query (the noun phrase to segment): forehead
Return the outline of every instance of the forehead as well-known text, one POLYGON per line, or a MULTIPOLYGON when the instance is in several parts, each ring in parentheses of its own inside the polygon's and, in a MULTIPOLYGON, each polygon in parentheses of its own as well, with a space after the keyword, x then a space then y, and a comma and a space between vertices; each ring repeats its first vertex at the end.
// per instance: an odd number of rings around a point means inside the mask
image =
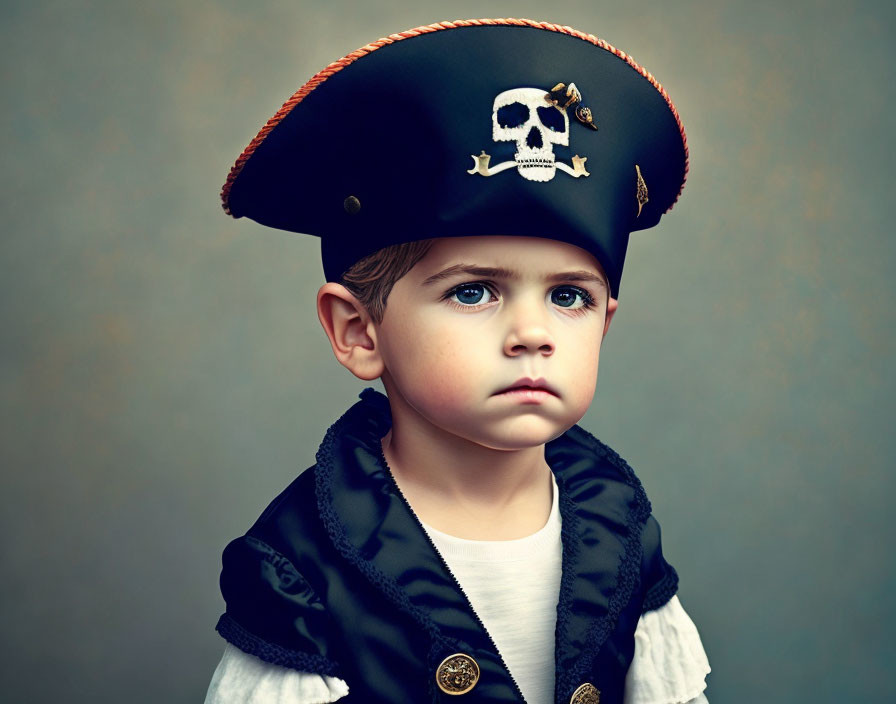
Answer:
POLYGON ((547 238, 516 236, 476 236, 476 237, 437 238, 424 258, 414 268, 416 274, 427 275, 457 264, 467 264, 479 266, 499 267, 517 272, 522 276, 531 277, 548 276, 558 271, 575 270, 590 271, 603 277, 604 271, 597 259, 590 253, 574 245, 547 238))

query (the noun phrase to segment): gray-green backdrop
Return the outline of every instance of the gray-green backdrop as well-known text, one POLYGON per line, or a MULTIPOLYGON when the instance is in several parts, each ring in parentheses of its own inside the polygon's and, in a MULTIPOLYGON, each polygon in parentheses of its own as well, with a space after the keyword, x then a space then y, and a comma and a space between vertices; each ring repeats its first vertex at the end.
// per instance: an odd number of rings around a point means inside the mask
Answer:
POLYGON ((692 174, 682 199, 660 228, 633 237, 620 310, 605 346, 595 404, 582 423, 629 460, 644 482, 664 531, 666 553, 682 574, 680 598, 699 626, 713 667, 708 694, 712 704, 767 702, 893 702, 894 542, 890 515, 894 489, 894 246, 887 215, 894 202, 894 5, 890 2, 702 0, 460 2, 230 1, 98 2, 2 2, 0 38, 2 56, 0 373, 2 534, 0 698, 12 702, 201 702, 224 643, 212 629, 223 606, 217 583, 223 544, 244 531, 269 500, 311 461, 322 433, 364 387, 334 361, 314 312, 314 294, 322 281, 316 241, 225 217, 217 195, 232 162, 259 127, 301 83, 326 64, 381 35, 446 18, 517 16, 546 19, 592 32, 632 54, 661 80, 679 107, 690 137, 692 174))

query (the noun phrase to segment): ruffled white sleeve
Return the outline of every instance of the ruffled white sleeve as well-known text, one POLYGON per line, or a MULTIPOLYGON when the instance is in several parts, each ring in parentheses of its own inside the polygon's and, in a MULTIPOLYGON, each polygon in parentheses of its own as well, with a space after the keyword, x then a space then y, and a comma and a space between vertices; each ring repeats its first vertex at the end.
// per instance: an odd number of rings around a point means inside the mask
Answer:
POLYGON ((705 679, 710 669, 697 629, 683 608, 677 596, 673 596, 665 605, 642 615, 636 628, 634 657, 627 674, 624 704, 708 704, 703 692, 706 686, 705 679))
POLYGON ((228 643, 221 660, 212 678, 204 704, 331 704, 346 696, 349 690, 345 682, 338 678, 296 671, 288 668, 270 664, 244 652, 228 643))

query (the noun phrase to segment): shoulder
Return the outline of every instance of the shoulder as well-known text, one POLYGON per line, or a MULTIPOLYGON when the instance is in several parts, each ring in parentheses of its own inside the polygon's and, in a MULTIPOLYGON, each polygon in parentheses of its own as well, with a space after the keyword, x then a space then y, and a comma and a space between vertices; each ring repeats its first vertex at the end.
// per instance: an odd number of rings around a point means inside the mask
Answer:
POLYGON ((300 572, 306 574, 313 581, 316 563, 323 559, 330 542, 321 520, 316 489, 317 465, 313 465, 300 474, 277 496, 268 505, 240 540, 264 544, 272 551, 287 559, 300 572))
POLYGON ((302 472, 284 489, 271 501, 251 527, 250 531, 265 531, 280 525, 286 516, 298 513, 306 514, 316 506, 315 475, 317 465, 312 465, 302 472))
POLYGON ((326 561, 327 540, 316 515, 313 467, 301 474, 270 503, 246 534, 231 541, 223 551, 220 587, 227 607, 216 628, 226 640, 244 652, 272 664, 324 675, 333 675, 340 669, 328 651, 329 615, 320 595, 326 587, 321 575, 321 563, 326 561))
POLYGON ((331 564, 336 557, 333 542, 321 514, 328 509, 324 505, 322 509, 317 488, 319 465, 315 464, 303 471, 271 501, 243 535, 230 542, 224 550, 225 573, 228 560, 238 562, 253 560, 266 565, 284 579, 289 579, 297 585, 303 580, 311 591, 325 591, 326 587, 322 566, 331 564))

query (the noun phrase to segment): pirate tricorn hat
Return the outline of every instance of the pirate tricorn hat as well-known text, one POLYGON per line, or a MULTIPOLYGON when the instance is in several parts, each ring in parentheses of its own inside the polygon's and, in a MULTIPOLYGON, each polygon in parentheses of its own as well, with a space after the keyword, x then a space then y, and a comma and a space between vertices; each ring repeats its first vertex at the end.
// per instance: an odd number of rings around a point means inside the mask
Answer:
POLYGON ((602 265, 617 298, 629 233, 654 226, 679 197, 688 171, 688 150, 684 130, 675 107, 657 80, 626 54, 595 37, 564 26, 518 19, 447 21, 378 39, 328 66, 303 85, 266 124, 237 160, 221 192, 225 210, 235 217, 248 217, 267 226, 321 237, 325 277, 334 282, 356 261, 388 245, 437 237, 497 235, 537 236, 568 242, 593 253, 602 265))

